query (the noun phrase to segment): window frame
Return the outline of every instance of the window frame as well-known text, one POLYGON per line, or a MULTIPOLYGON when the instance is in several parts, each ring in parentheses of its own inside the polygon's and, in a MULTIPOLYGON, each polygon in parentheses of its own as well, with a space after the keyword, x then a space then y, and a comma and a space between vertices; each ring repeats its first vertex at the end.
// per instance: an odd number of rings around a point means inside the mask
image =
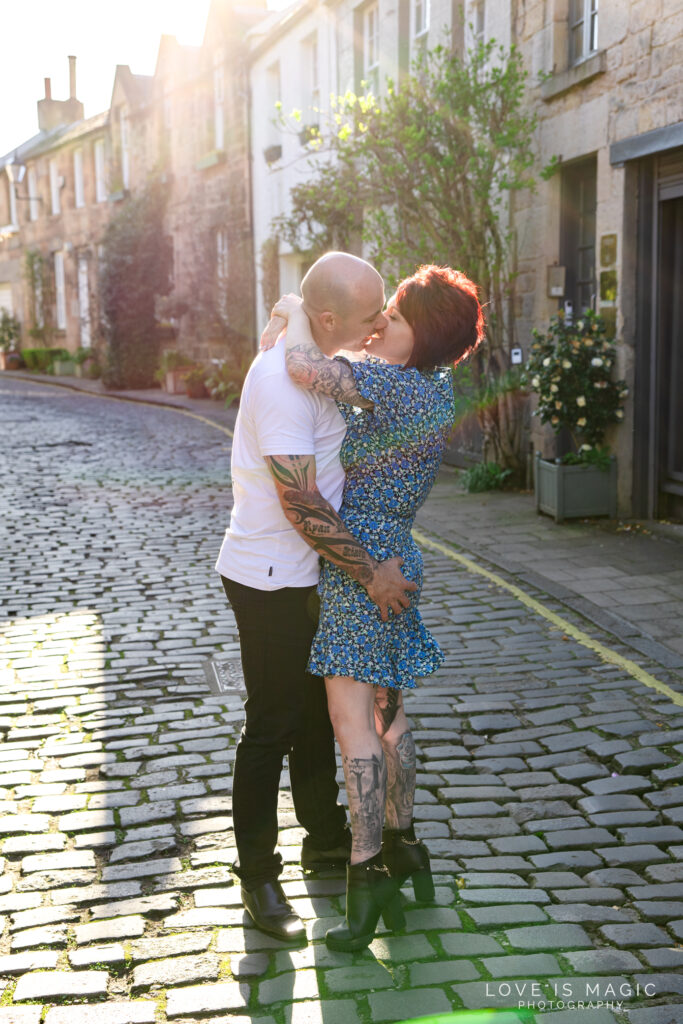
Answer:
POLYGON ((95 198, 97 203, 106 202, 107 198, 106 167, 106 144, 104 139, 97 139, 94 144, 93 150, 93 154, 95 174, 95 198))
POLYGON ((55 283, 55 302, 56 326, 57 330, 65 331, 67 326, 66 313, 66 297, 64 255, 63 250, 56 250, 53 255, 53 263, 55 283))
POLYGON ((27 171, 27 185, 29 201, 29 220, 32 222, 38 221, 40 201, 39 200, 36 169, 34 165, 30 165, 27 171))
POLYGON ((214 62, 212 79, 213 95, 213 117, 214 149, 221 152, 225 147, 225 77, 222 51, 217 51, 214 55, 214 62))
POLYGON ((431 7, 430 0, 411 0, 411 41, 417 42, 422 40, 428 35, 430 27, 430 21, 431 7), (418 9, 422 14, 420 27, 418 30, 418 9))
POLYGON ((18 207, 14 180, 7 174, 8 186, 9 218, 10 226, 14 228, 18 227, 18 207))
POLYGON ((56 158, 50 158, 48 168, 50 188, 51 208, 51 213, 56 216, 61 214, 60 180, 59 179, 58 166, 56 158))
POLYGON ((74 206, 78 209, 85 207, 84 159, 83 148, 78 146, 73 152, 74 190, 74 206))
POLYGON ((568 12, 568 29, 569 63, 570 67, 578 66, 598 51, 599 25, 599 0, 570 0, 568 12), (576 41, 578 28, 580 31, 581 49, 577 56, 576 41))
POLYGON ((364 7, 362 14, 362 71, 361 80, 365 82, 373 93, 377 94, 379 87, 380 59, 380 25, 378 0, 374 0, 364 7))
POLYGON ((122 185, 124 190, 129 190, 130 186, 130 162, 129 139, 129 121, 127 112, 121 106, 118 117, 119 123, 120 153, 121 155, 121 175, 122 185))

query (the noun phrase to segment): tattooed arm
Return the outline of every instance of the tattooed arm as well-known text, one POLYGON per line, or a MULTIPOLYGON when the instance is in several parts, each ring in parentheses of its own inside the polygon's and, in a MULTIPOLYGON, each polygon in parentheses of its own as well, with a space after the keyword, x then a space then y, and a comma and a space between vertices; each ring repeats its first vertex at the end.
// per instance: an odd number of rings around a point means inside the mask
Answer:
POLYGON ((325 395, 346 404, 362 408, 373 408, 373 403, 358 392, 354 376, 348 363, 343 360, 329 358, 322 353, 313 339, 308 318, 302 306, 292 310, 289 316, 285 340, 285 360, 287 371, 294 382, 299 386, 325 395))
POLYGON ((337 513, 321 494, 316 485, 315 457, 311 455, 279 455, 266 458, 285 516, 299 534, 318 554, 337 565, 364 587, 373 602, 378 605, 383 622, 387 620, 389 607, 397 614, 410 603, 406 591, 416 590, 416 585, 404 577, 400 570, 403 559, 394 558, 378 563, 348 531, 337 513))
MULTIPOLYGON (((289 375, 298 386, 324 394, 343 403, 363 408, 373 408, 373 403, 358 392, 353 374, 348 364, 342 360, 331 359, 322 353, 313 337, 309 319, 303 308, 301 297, 292 294, 281 297, 273 308, 270 321, 262 333, 260 345, 261 349, 269 349, 276 344, 285 328, 285 363, 289 375)), ((373 327, 369 321, 368 332, 373 327)))

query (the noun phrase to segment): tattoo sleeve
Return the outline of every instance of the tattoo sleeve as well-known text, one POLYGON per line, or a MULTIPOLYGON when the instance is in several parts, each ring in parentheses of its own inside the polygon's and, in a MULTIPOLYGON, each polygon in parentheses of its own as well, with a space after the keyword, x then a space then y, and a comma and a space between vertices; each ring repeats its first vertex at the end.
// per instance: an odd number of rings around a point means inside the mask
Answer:
POLYGON ((347 530, 338 514, 320 493, 315 482, 315 456, 279 455, 266 457, 285 516, 300 535, 318 554, 337 565, 365 587, 371 582, 378 564, 347 530))
POLYGON ((287 370, 290 376, 299 386, 328 396, 342 403, 363 408, 373 408, 373 403, 358 392, 353 374, 348 363, 343 360, 330 359, 322 353, 314 341, 306 315, 302 311, 301 315, 290 320, 287 330, 285 345, 285 360, 287 370))

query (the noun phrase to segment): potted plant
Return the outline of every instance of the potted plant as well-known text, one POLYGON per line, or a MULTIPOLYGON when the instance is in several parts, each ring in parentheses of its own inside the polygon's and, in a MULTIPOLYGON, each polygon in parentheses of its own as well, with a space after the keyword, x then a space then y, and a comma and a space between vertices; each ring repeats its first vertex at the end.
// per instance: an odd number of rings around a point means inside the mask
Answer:
POLYGON ((616 517, 617 481, 616 459, 602 443, 607 427, 623 419, 623 400, 628 393, 624 381, 612 379, 616 355, 614 339, 608 339, 604 320, 591 310, 572 323, 561 312, 552 318, 547 333, 533 332, 535 339, 522 381, 536 393, 539 401, 534 415, 552 427, 556 434, 564 430, 571 439, 573 450, 554 460, 545 460, 537 453, 535 468, 535 494, 537 511, 553 515, 558 523, 566 518, 604 515, 616 517))
POLYGON ((76 372, 76 362, 73 355, 66 350, 62 350, 54 359, 52 365, 52 373, 57 376, 75 376, 76 372))
POLYGON ((185 378, 194 366, 193 361, 179 351, 171 349, 163 352, 159 367, 155 373, 155 378, 166 392, 170 394, 186 394, 185 378))
POLYGON ((238 364, 233 356, 233 359, 214 360, 214 368, 206 379, 206 384, 210 397, 215 400, 222 401, 226 410, 240 395, 248 367, 248 361, 243 358, 238 364))
POLYGON ((196 366, 188 371, 184 379, 188 397, 197 399, 208 397, 208 391, 206 385, 206 380, 209 372, 203 367, 196 366))
POLYGON ((86 348, 80 347, 74 355, 75 371, 76 376, 80 378, 97 379, 100 375, 101 371, 96 352, 91 348, 86 348))
POLYGON ((3 307, 0 311, 0 370, 15 370, 20 368, 22 360, 19 348, 19 343, 21 335, 21 327, 18 319, 11 314, 3 307))

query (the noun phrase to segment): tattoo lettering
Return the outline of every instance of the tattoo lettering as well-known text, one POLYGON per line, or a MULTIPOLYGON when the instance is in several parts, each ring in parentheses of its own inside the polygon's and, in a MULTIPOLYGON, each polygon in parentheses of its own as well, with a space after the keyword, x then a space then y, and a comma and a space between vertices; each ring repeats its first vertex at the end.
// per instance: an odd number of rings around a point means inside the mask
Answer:
POLYGON ((372 582, 377 565, 375 561, 355 538, 349 533, 341 519, 329 503, 322 497, 315 484, 315 460, 313 456, 268 456, 266 459, 277 488, 285 515, 295 528, 317 553, 337 565, 365 587, 372 582))
POLYGON ((387 767, 386 824, 388 828, 397 829, 409 828, 412 820, 414 796, 416 780, 416 754, 414 740, 410 731, 406 731, 394 746, 382 740, 387 767))
POLYGON ((383 755, 366 758, 356 758, 344 757, 343 762, 352 832, 353 852, 360 860, 365 860, 377 853, 381 847, 383 814, 386 797, 387 779, 387 766, 383 755))

